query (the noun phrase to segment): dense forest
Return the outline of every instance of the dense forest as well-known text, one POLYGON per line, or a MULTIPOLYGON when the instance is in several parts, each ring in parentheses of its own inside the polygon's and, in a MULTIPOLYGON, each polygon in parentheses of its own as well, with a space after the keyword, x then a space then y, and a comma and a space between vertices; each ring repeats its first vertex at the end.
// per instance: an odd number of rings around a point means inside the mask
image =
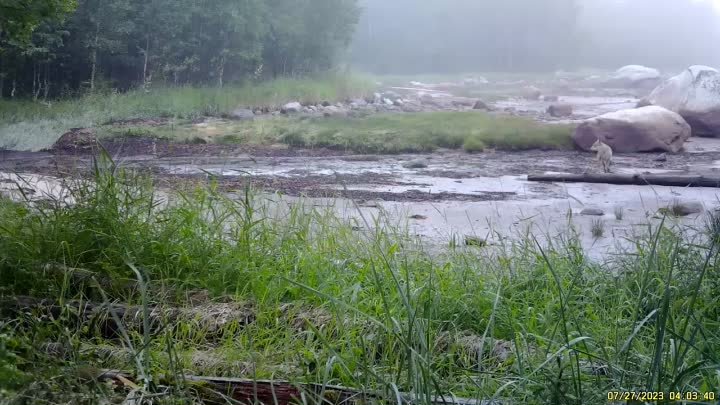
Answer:
POLYGON ((7 97, 34 97, 63 96, 100 88, 125 89, 136 86, 148 86, 152 83, 222 85, 228 82, 285 75, 293 76, 330 68, 351 40, 360 13, 355 0, 76 0, 0 0, 0 95, 7 97))
POLYGON ((0 0, 0 96, 41 98, 73 95, 99 89, 126 89, 157 84, 173 85, 196 84, 222 87, 226 83, 281 76, 297 76, 329 69, 345 58, 349 45, 351 65, 370 73, 387 74, 442 73, 483 71, 534 72, 581 68, 614 68, 628 64, 644 64, 660 68, 677 68, 693 64, 720 64, 715 44, 720 43, 720 18, 708 0, 504 0, 24 0, 0 0))
POLYGON ((720 63, 717 45, 720 41, 720 17, 713 9, 710 1, 684 0, 510 0, 499 1, 478 0, 363 0, 359 3, 363 11, 352 50, 352 59, 355 65, 373 73, 386 74, 473 72, 481 71, 533 72, 580 68, 615 68, 629 64, 645 64, 661 68, 676 68, 698 63, 709 64, 720 63))

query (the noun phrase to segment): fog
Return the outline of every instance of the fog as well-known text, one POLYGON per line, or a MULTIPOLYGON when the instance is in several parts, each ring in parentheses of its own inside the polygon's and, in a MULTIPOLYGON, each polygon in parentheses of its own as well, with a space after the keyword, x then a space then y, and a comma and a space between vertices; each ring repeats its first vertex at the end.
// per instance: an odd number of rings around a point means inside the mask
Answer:
POLYGON ((585 68, 613 69, 628 64, 641 64, 663 69, 679 69, 693 64, 720 65, 720 3, 714 0, 392 0, 361 0, 362 14, 350 52, 352 63, 357 68, 374 73, 389 74, 443 73, 485 71, 535 72, 585 68))

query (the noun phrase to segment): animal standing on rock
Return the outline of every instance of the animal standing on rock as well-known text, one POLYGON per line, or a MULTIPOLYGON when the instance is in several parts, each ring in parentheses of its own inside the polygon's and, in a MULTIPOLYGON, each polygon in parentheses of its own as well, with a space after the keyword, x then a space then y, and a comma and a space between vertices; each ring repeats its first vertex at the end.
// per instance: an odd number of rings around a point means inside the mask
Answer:
POLYGON ((611 147, 598 139, 592 146, 591 150, 597 152, 597 158, 602 165, 604 173, 610 173, 610 167, 612 163, 612 158, 613 152, 611 147))

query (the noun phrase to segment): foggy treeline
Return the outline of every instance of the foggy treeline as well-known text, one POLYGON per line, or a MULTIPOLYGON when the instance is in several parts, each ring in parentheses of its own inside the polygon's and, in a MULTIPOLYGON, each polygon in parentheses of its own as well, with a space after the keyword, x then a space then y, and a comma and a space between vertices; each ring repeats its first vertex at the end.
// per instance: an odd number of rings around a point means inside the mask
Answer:
POLYGON ((169 85, 196 84, 222 86, 226 83, 288 75, 296 76, 327 70, 346 60, 361 70, 381 74, 443 73, 479 71, 533 72, 580 68, 615 68, 628 64, 644 64, 660 68, 686 66, 690 64, 719 64, 720 17, 707 0, 278 0, 24 0, 10 3, 0 1, 0 96, 41 97, 71 95, 100 88, 125 89, 157 83, 169 85), (16 7, 12 4, 34 5, 39 7, 16 7))
MULTIPOLYGON (((154 83, 222 85, 227 82, 290 75, 300 75, 331 68, 349 44, 359 15, 356 0, 79 0, 69 13, 60 17, 57 6, 41 15, 34 30, 14 30, 20 19, 32 17, 23 9, 15 9, 0 3, 0 37, 0 96, 25 96, 68 95, 102 86, 122 89, 154 83), (15 19, 8 18, 9 12, 15 12, 15 19)), ((74 0, 22 0, 31 5, 51 1, 66 4, 74 0)))
POLYGON ((376 73, 440 73, 482 71, 513 71, 532 72, 579 68, 614 68, 629 64, 644 64, 661 68, 675 68, 695 64, 712 64, 720 61, 720 18, 709 1, 679 0, 451 0, 361 0, 362 14, 352 52, 352 60, 355 65, 376 73))

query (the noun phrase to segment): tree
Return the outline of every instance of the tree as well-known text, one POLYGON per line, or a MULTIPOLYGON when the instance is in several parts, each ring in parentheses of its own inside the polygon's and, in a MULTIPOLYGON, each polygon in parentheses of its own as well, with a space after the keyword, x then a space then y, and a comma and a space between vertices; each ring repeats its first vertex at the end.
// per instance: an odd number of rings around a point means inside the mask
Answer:
MULTIPOLYGON (((21 46, 5 37, 0 42, 7 50, 0 59, 0 97, 9 93, 3 91, 3 77, 13 81, 11 94, 53 95, 96 90, 101 81, 121 90, 140 85, 149 90, 152 81, 168 84, 213 84, 222 86, 229 81, 240 81, 268 72, 275 75, 307 74, 332 68, 351 40, 358 17, 357 0, 78 0, 77 8, 64 20, 58 20, 45 11, 37 14, 36 30, 21 46)), ((16 4, 20 0, 0 0, 1 4, 16 4)), ((49 0, 58 4, 61 0, 49 0)))
POLYGON ((30 39, 33 31, 44 21, 50 19, 61 19, 75 8, 75 0, 0 0, 0 41, 11 43, 27 43, 30 39))
POLYGON ((355 0, 268 0, 269 16, 269 33, 265 47, 265 60, 270 65, 272 76, 304 74, 328 68, 335 62, 338 50, 348 46, 352 38, 359 16, 359 9, 355 0))

